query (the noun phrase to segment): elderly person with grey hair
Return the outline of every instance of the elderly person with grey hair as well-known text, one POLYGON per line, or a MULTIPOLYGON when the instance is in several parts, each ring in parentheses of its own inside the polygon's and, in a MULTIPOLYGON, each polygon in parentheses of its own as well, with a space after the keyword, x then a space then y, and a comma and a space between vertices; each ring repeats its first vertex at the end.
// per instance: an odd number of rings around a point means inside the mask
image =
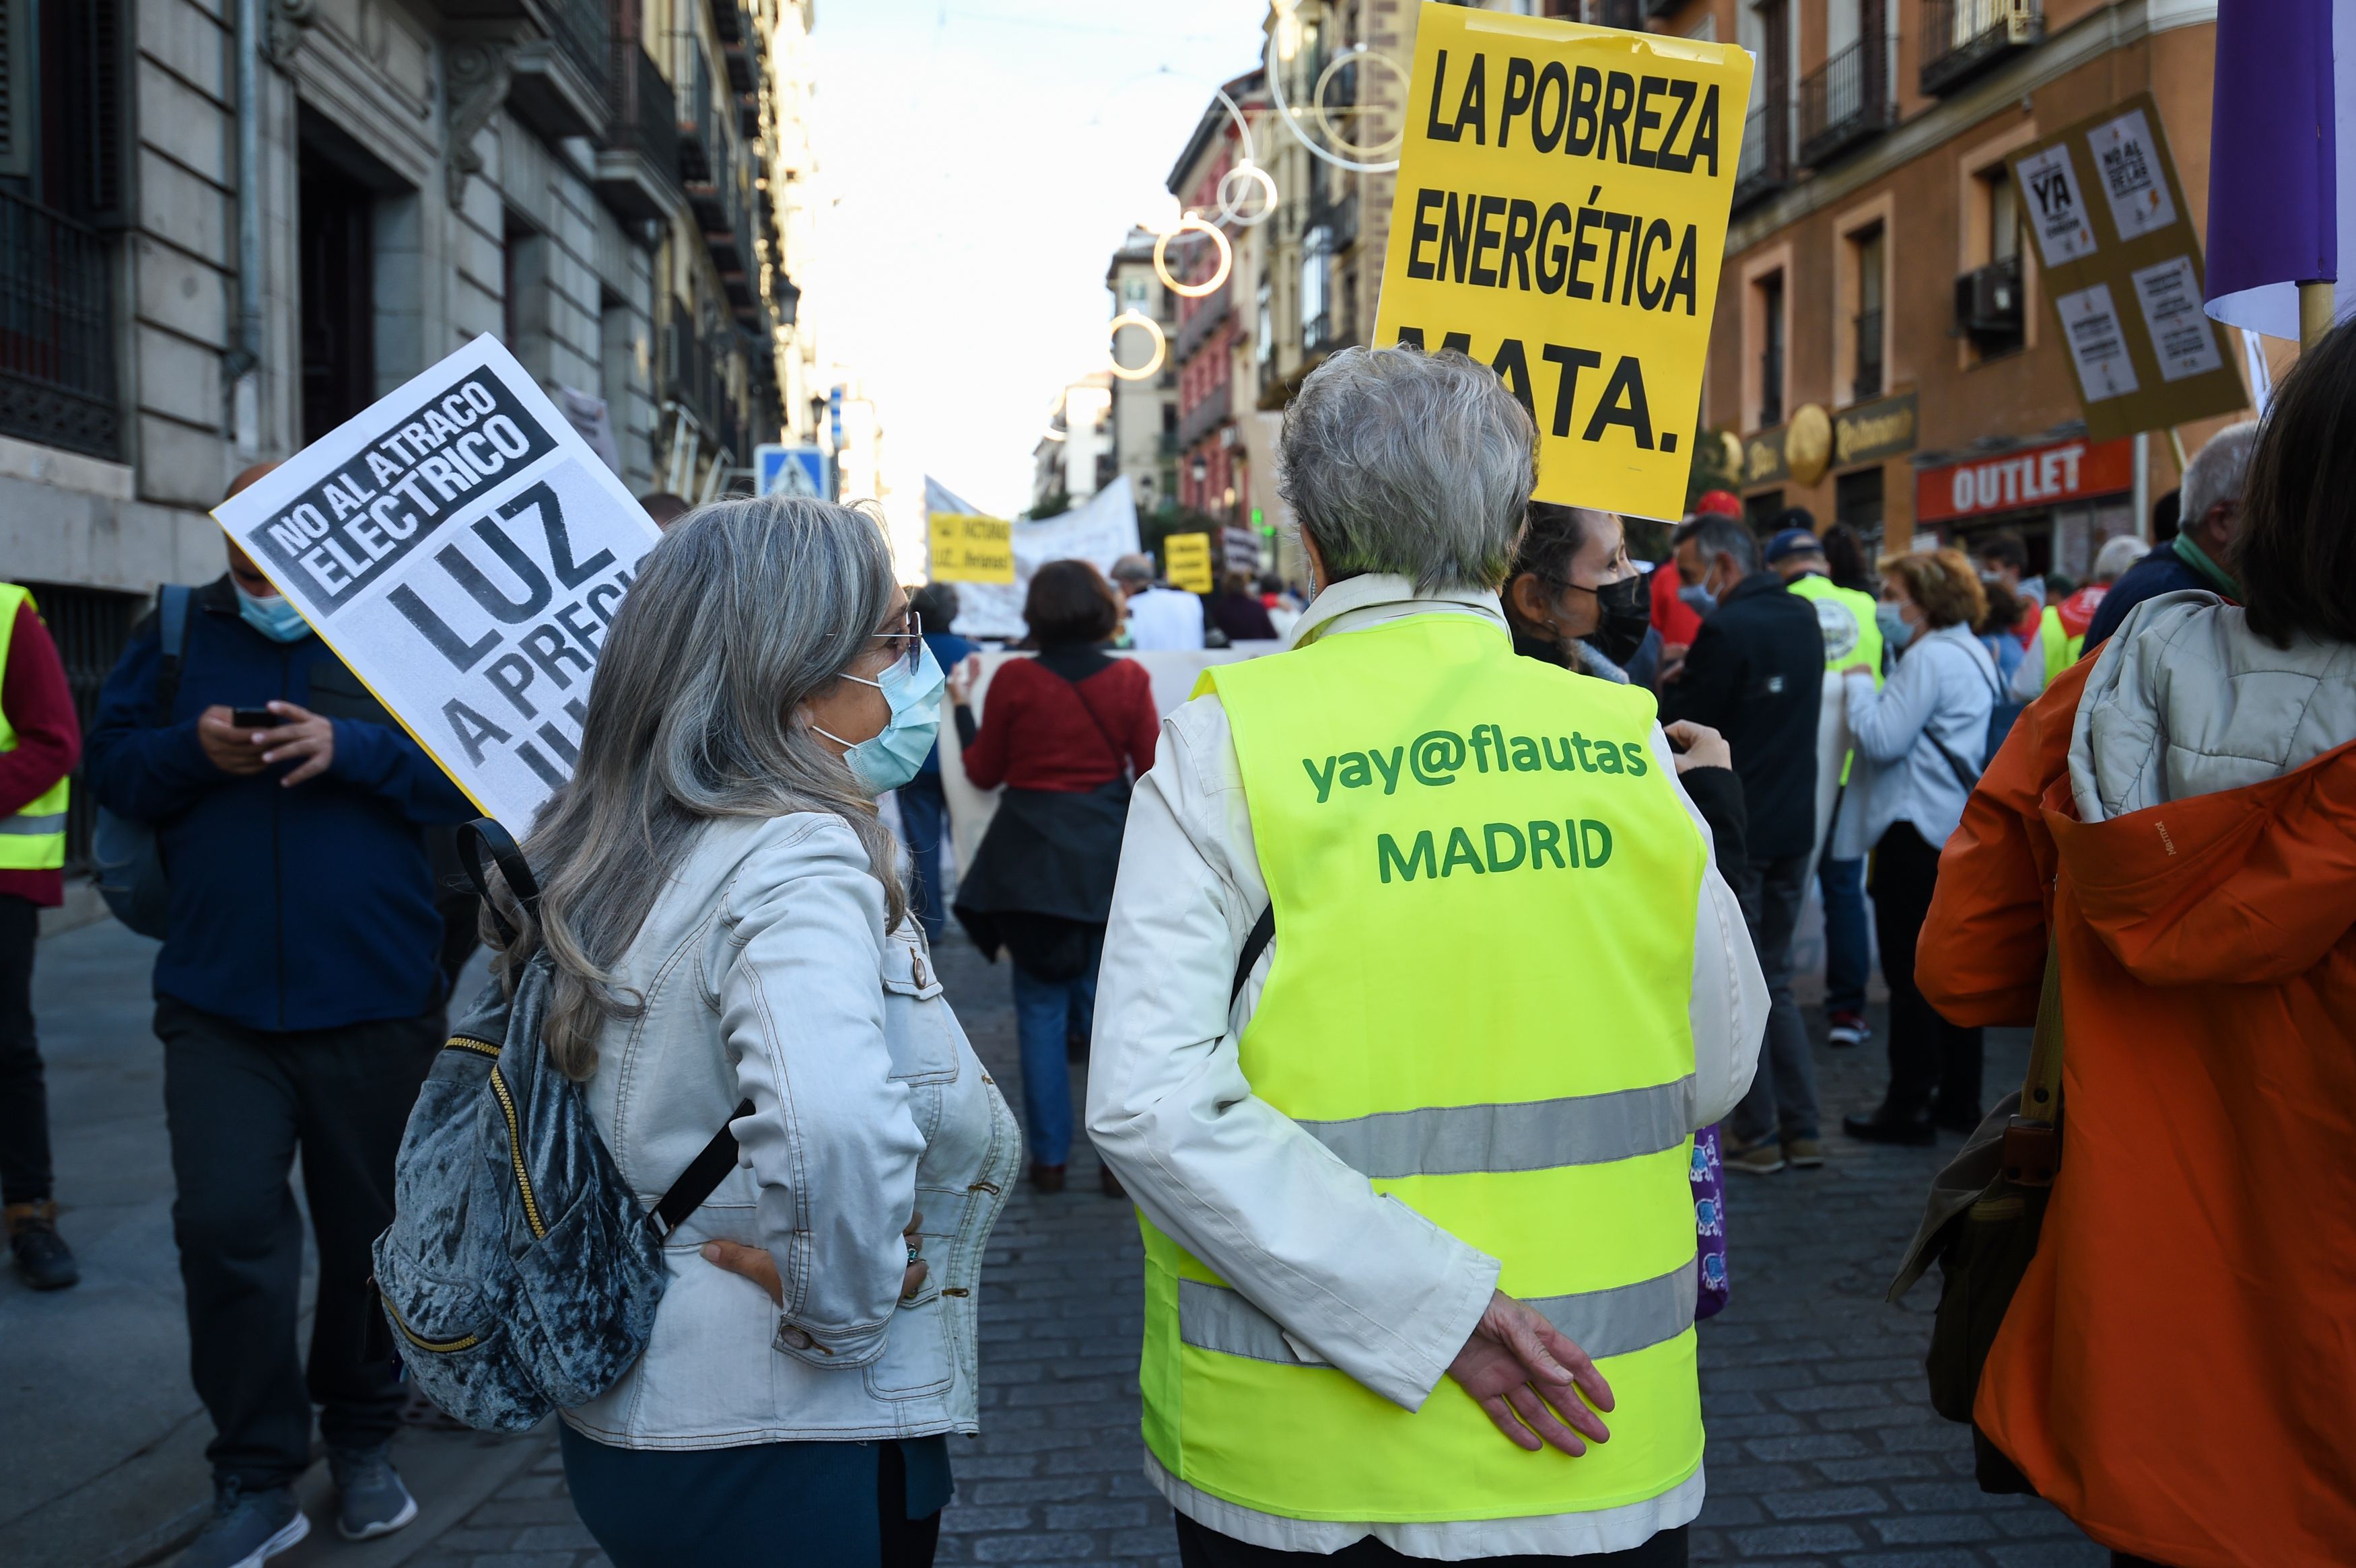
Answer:
POLYGON ((507 974, 544 948, 554 966, 544 1042, 555 1064, 576 1081, 620 1177, 651 1206, 725 1124, 742 1153, 712 1198, 665 1237, 668 1282, 645 1353, 607 1393, 561 1413, 563 1464, 582 1519, 617 1568, 776 1561, 781 1552, 812 1563, 928 1564, 950 1484, 945 1434, 977 1431, 975 1288, 982 1252, 1020 1157, 1013 1120, 945 1002, 875 798, 908 779, 931 745, 943 677, 897 585, 882 528, 862 512, 807 498, 769 497, 707 505, 675 523, 646 560, 609 633, 591 688, 576 773, 539 815, 524 848, 544 891, 500 961, 507 974))
POLYGON ((1317 592, 1284 653, 1207 671, 1197 697, 1172 715, 1131 809, 1102 966, 1089 1090, 1088 1130, 1143 1213, 1148 1313, 1141 1368, 1148 1476, 1177 1509, 1180 1558, 1190 1565, 1263 1563, 1352 1549, 1352 1562, 1512 1556, 1679 1564, 1705 1490, 1695 1344, 1696 1238, 1687 1178, 1693 1135, 1735 1104, 1751 1078, 1766 997, 1735 898, 1709 864, 1709 831, 1685 795, 1649 694, 1516 656, 1498 597, 1534 481, 1534 426, 1494 373, 1456 354, 1352 347, 1324 361, 1287 411, 1279 466, 1317 592))
POLYGON ((2093 653, 2116 631, 2138 604, 2161 594, 2187 590, 2207 591, 2238 601, 2242 592, 2225 564, 2240 529, 2243 501, 2261 424, 2253 419, 2230 425, 2215 433, 2188 464, 2180 485, 2179 530, 2175 539, 2153 549, 2113 584, 2085 631, 2083 652, 2093 653))
POLYGON ((1123 597, 1130 646, 1140 651, 1198 651, 1205 646, 1206 609, 1201 597, 1159 581, 1152 556, 1137 552, 1118 559, 1108 576, 1123 597))
POLYGON ((2107 539, 2096 553, 2089 582, 2045 609, 2040 615, 2038 639, 2007 681, 2006 695, 2022 706, 2038 699, 2060 673, 2082 656, 2092 624, 2112 588, 2149 552, 2142 539, 2123 534, 2107 539))

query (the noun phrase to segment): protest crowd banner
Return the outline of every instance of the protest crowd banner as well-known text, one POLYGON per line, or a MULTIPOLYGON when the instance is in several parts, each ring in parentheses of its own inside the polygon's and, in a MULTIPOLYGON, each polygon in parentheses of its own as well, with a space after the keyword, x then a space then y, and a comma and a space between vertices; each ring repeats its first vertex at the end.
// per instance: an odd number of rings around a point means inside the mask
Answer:
POLYGON ((1474 10, 1427 1, 1421 7, 1375 342, 1461 351, 1493 368, 1532 412, 1540 435, 1537 497, 1658 518, 1681 514, 1692 454, 1682 448, 1695 425, 1751 80, 1751 60, 1740 47, 1474 10))
POLYGON ((601 642, 658 530, 621 483, 505 347, 487 334, 410 381, 216 509, 215 518, 337 655, 480 808, 520 836, 541 803, 571 775, 601 642))
POLYGON ((935 511, 928 516, 929 581, 947 582, 1011 584, 1016 580, 1012 524, 1006 520, 978 514, 935 511))
MULTIPOLYGON (((1107 573, 1119 558, 1141 549, 1131 484, 1124 475, 1072 510, 1044 519, 1006 523, 1012 556, 1012 575, 992 581, 954 580, 932 573, 936 580, 958 581, 959 613, 954 630, 969 637, 1021 638, 1026 629, 1022 612, 1032 576, 1040 566, 1055 560, 1087 560, 1107 573)), ((927 514, 973 516, 980 511, 937 481, 926 478, 927 514)))
POLYGON ((2011 179, 2021 193, 2044 272, 2039 282, 2051 302, 2076 374, 2090 440, 2102 442, 2239 411, 2250 404, 2224 327, 2203 314, 2202 255, 2151 92, 2144 91, 2028 147, 2010 160, 2011 179))

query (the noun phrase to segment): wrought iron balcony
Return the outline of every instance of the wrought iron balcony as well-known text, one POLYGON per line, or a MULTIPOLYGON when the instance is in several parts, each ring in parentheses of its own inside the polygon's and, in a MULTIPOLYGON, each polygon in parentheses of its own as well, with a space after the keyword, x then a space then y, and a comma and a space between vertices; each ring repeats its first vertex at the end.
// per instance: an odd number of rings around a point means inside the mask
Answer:
POLYGON ((612 79, 616 84, 613 115, 596 156, 595 185, 601 199, 618 215, 634 222, 665 218, 676 210, 683 194, 680 185, 679 119, 672 88, 654 61, 633 37, 616 37, 612 43, 612 79))
POLYGON ((1179 326, 1172 357, 1180 364, 1189 360, 1207 338, 1232 315, 1232 279, 1215 293, 1197 301, 1193 311, 1179 326))
POLYGON ((1886 40, 1869 35, 1833 55, 1816 70, 1803 78, 1800 85, 1798 163, 1819 165, 1888 129, 1895 122, 1888 79, 1886 40))
POLYGON ((105 243, 95 229, 0 190, 0 432, 107 459, 121 456, 122 415, 116 390, 111 266, 105 243))
POLYGON ((1788 181, 1788 158, 1783 147, 1788 117, 1780 104, 1762 104, 1747 115, 1731 205, 1736 211, 1782 188, 1788 181))
POLYGON ((1202 400, 1183 414, 1178 433, 1181 448, 1190 448, 1228 421, 1231 411, 1231 393, 1227 380, 1223 377, 1202 400))
POLYGON ((2040 41, 2043 32, 2041 0, 1922 0, 1919 84, 1924 94, 1939 94, 1954 91, 1988 69, 2040 41))
POLYGON ((529 37, 511 49, 509 102, 525 121, 550 136, 595 136, 602 131, 616 85, 612 78, 610 0, 543 0, 541 9, 546 37, 529 37))

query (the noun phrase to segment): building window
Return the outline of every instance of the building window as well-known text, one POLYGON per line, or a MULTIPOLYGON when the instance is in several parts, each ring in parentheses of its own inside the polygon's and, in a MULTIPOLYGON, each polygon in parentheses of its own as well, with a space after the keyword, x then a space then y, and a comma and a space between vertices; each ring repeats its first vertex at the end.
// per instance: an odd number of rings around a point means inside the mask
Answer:
POLYGON ((1270 377, 1274 368, 1275 332, 1271 283, 1264 275, 1258 287, 1255 334, 1255 359, 1264 384, 1270 377))
POLYGON ((1759 365, 1759 428, 1770 427, 1783 422, 1785 357, 1784 285, 1781 271, 1761 277, 1754 285, 1762 321, 1761 351, 1759 365))
POLYGON ((1849 528, 1858 538, 1869 560, 1877 555, 1884 524, 1884 479, 1882 467, 1878 466, 1836 476, 1836 521, 1849 528))
POLYGON ((2001 161, 1975 176, 1974 197, 1979 204, 1985 227, 1984 262, 1956 281, 1957 329, 1969 339, 1981 360, 2016 351, 2024 346, 2026 326, 2025 283, 2022 258, 2023 215, 2018 190, 2001 161))
POLYGON ((367 408, 375 399, 372 192, 306 140, 300 152, 298 169, 298 300, 302 378, 303 443, 315 442, 367 408))
POLYGON ((1884 296, 1886 229, 1878 223, 1851 236, 1857 305, 1853 322, 1855 363, 1851 388, 1854 399, 1860 401, 1879 397, 1885 389, 1884 343, 1885 330, 1884 296))
POLYGON ((1323 227, 1312 229, 1303 238, 1301 268, 1301 346, 1304 353, 1316 353, 1329 344, 1333 337, 1330 293, 1331 260, 1327 246, 1327 232, 1323 227))

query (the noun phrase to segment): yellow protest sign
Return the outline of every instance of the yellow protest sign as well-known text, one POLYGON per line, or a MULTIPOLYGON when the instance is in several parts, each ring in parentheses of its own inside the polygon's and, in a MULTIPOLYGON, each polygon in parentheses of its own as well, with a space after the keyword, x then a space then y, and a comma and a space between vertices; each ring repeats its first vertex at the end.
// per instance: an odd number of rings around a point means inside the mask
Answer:
POLYGON ((1168 579, 1175 587, 1197 593, 1209 593, 1214 586, 1209 533, 1205 532, 1169 535, 1164 541, 1168 579))
POLYGON ((1012 584, 1016 577, 1010 521, 980 515, 934 512, 927 515, 931 581, 938 581, 1012 584))
POLYGON ((1420 14, 1375 342, 1459 350, 1493 368, 1535 417, 1539 433, 1538 498, 1652 517, 1680 515, 1692 453, 1682 448, 1695 424, 1751 82, 1751 61, 1739 47, 1475 10, 1426 1, 1420 14))

